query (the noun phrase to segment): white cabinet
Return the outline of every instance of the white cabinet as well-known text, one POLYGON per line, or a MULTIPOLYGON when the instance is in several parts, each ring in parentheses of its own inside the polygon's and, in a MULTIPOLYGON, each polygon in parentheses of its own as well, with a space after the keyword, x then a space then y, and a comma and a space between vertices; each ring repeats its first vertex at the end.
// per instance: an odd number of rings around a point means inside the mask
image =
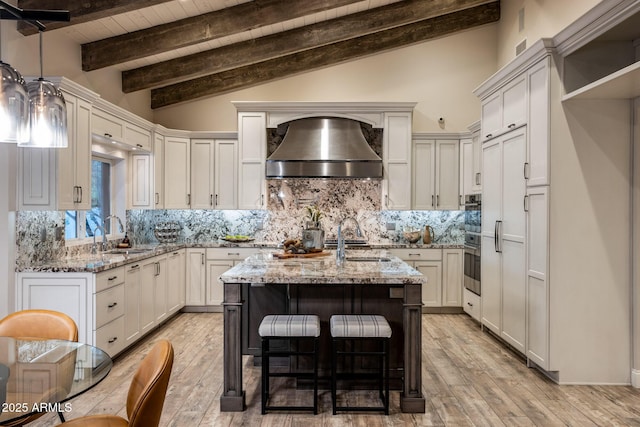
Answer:
POLYGON ((510 82, 497 91, 481 101, 481 140, 484 141, 491 139, 525 124, 527 117, 527 90, 526 75, 519 75, 510 82))
POLYGON ((525 209, 525 183, 523 169, 526 158, 526 127, 522 127, 483 144, 483 155, 484 177, 483 181, 482 256, 481 260, 482 282, 482 323, 518 350, 524 353, 526 333, 525 324, 526 314, 525 247, 526 226, 525 209))
POLYGON ((94 108, 92 112, 92 133, 119 142, 124 142, 125 131, 124 120, 117 116, 99 108, 94 108))
POLYGON ((223 285, 219 278, 221 274, 222 274, 234 266, 235 262, 231 260, 206 260, 206 269, 207 273, 205 297, 205 305, 210 306, 221 306, 223 301, 224 294, 223 289, 223 285))
POLYGON ((549 111, 550 91, 550 58, 546 57, 527 70, 528 110, 528 145, 526 174, 527 186, 549 185, 549 161, 550 151, 549 147, 550 131, 550 115, 549 111))
POLYGON ((95 279, 96 283, 94 299, 95 310, 94 341, 95 345, 104 350, 112 357, 123 350, 125 347, 124 324, 125 302, 125 271, 123 266, 117 268, 96 274, 95 279))
POLYGON ((130 209, 154 209, 154 203, 152 193, 152 157, 148 154, 132 154, 129 158, 129 176, 128 185, 129 189, 128 194, 129 196, 128 205, 130 209))
MULTIPOLYGON (((480 140, 480 134, 479 121, 468 127, 471 132, 471 138, 464 138, 460 140, 460 195, 463 197, 469 194, 480 193, 482 186, 482 143, 480 140)), ((461 207, 465 200, 460 200, 461 207)))
POLYGON ((391 249, 390 253, 406 262, 427 277, 427 281, 422 288, 422 301, 425 307, 462 307, 462 299, 463 255, 461 249, 391 249))
POLYGON ((412 186, 411 159, 412 113, 385 113, 384 121, 385 129, 383 135, 383 174, 382 203, 383 209, 394 210, 411 210, 411 190, 412 186))
POLYGON ((413 209, 426 210, 458 210, 460 202, 459 175, 459 166, 460 160, 458 140, 428 140, 416 139, 413 143, 413 209))
POLYGON ((110 141, 122 144, 129 150, 139 150, 147 152, 151 152, 152 138, 152 133, 150 130, 130 122, 125 116, 130 113, 122 111, 116 114, 105 110, 114 110, 118 108, 104 102, 99 102, 100 107, 93 108, 92 115, 92 124, 91 129, 93 134, 110 141))
POLYGON ((185 305, 186 291, 186 250, 184 249, 171 252, 167 255, 167 275, 166 295, 167 303, 167 313, 170 315, 180 310, 185 305))
POLYGON ((164 204, 164 209, 189 209, 190 205, 190 140, 184 137, 166 136, 164 142, 164 204))
MULTIPOLYGON (((141 337, 140 305, 141 291, 141 272, 140 265, 138 262, 125 266, 125 311, 124 315, 125 327, 125 345, 128 346, 132 344, 141 337)), ((148 299, 149 297, 145 295, 143 299, 148 299)))
POLYGON ((166 261, 166 255, 162 255, 141 261, 140 274, 140 289, 139 312, 140 330, 141 334, 145 334, 155 327, 160 322, 166 318, 167 314, 167 307, 166 298, 167 288, 166 261))
POLYGON ((237 205, 237 141, 221 139, 191 139, 191 209, 235 209, 237 205))
POLYGON ((153 208, 158 209, 164 209, 164 170, 165 166, 164 157, 164 144, 165 136, 157 131, 154 134, 153 157, 153 208))
POLYGON ((200 248, 191 248, 186 250, 186 306, 200 306, 205 305, 206 273, 206 249, 200 248))
POLYGON ((266 205, 265 195, 266 189, 265 169, 266 155, 266 113, 258 112, 238 112, 238 145, 239 159, 238 182, 238 209, 264 209, 266 205))
POLYGON ((463 289, 463 309, 465 313, 466 313, 474 319, 479 322, 481 321, 481 297, 467 289, 463 289))
POLYGON ((90 127, 91 119, 91 103, 83 98, 74 95, 62 89, 67 107, 67 122, 69 143, 67 148, 46 149, 38 148, 23 148, 19 149, 18 197, 20 209, 27 210, 89 210, 91 206, 91 131, 90 127))
POLYGON ((125 121, 124 136, 124 143, 132 147, 133 150, 141 150, 147 152, 151 152, 152 140, 152 133, 150 130, 129 122, 125 121))

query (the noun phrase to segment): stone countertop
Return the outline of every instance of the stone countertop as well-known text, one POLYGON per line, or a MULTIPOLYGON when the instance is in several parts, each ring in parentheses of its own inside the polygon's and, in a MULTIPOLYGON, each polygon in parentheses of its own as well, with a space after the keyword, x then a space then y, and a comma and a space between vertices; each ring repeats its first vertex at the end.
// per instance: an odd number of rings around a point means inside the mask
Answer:
POLYGON ((309 258, 292 258, 284 259, 270 258, 262 254, 250 257, 235 266, 221 275, 220 280, 225 283, 281 284, 423 284, 426 279, 422 274, 397 257, 387 255, 385 251, 359 249, 354 251, 346 251, 346 261, 339 267, 336 262, 335 251, 328 251, 328 256, 309 258), (361 260, 350 260, 350 258, 358 258, 361 260))
MULTIPOLYGON (((139 261, 179 249, 186 248, 248 248, 275 249, 281 244, 275 242, 260 242, 232 243, 219 240, 205 243, 183 243, 137 246, 133 249, 138 250, 142 249, 147 250, 141 253, 124 254, 111 251, 95 254, 88 254, 81 256, 48 261, 24 267, 15 271, 20 272, 81 272, 96 273, 139 261)), ((360 252, 364 251, 398 249, 462 249, 465 245, 457 244, 433 244, 427 245, 390 242, 372 243, 367 247, 352 247, 347 249, 360 252)), ((331 258, 335 261, 335 257, 331 258)))

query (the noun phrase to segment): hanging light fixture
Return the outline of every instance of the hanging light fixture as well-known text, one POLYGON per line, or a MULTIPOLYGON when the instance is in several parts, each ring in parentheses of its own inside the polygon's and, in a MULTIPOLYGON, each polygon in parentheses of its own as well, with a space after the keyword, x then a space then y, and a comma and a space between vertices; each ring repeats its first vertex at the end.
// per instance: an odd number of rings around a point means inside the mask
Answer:
POLYGON ((0 61, 0 73, 1 77, 0 86, 0 142, 5 143, 22 143, 29 140, 29 113, 27 92, 27 88, 24 80, 21 74, 15 69, 8 64, 0 61))
POLYGON ((27 141, 18 142, 18 146, 27 147, 64 148, 68 145, 66 103, 60 90, 52 83, 43 78, 43 64, 42 29, 39 33, 40 77, 36 80, 27 83, 27 87, 29 99, 29 123, 30 137, 27 141))
POLYGON ((23 10, 0 0, 0 19, 23 20, 37 27, 39 31, 40 55, 40 78, 27 84, 20 73, 12 67, 0 60, 0 71, 1 75, 0 90, 0 142, 15 143, 23 147, 68 147, 66 112, 66 105, 61 92, 50 82, 43 79, 42 33, 46 27, 39 20, 58 21, 70 21, 69 11, 38 10, 23 10))

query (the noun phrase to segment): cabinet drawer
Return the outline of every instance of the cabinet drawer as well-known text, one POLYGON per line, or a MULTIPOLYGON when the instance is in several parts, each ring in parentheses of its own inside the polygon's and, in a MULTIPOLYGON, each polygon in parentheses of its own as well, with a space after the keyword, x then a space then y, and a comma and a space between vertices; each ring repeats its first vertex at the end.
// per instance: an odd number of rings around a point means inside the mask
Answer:
POLYGON ((100 292, 111 287, 124 283, 124 278, 125 274, 124 266, 116 268, 100 273, 96 275, 96 286, 95 293, 100 292))
POLYGON ((258 248, 208 248, 206 251, 206 259, 211 260, 234 260, 241 261, 254 254, 259 253, 260 249, 258 248))
POLYGON ((464 288, 463 297, 463 310, 473 318, 478 321, 480 321, 481 311, 481 305, 480 307, 481 300, 479 296, 468 290, 464 288))
POLYGON ((128 123, 126 123, 125 126, 124 142, 129 145, 139 150, 150 152, 151 150, 151 132, 136 125, 128 123))
POLYGON ((390 252, 393 255, 405 261, 438 261, 442 260, 442 249, 391 249, 390 252))
POLYGON ((98 328, 124 314, 124 284, 122 284, 97 293, 95 296, 96 318, 96 327, 98 328))
POLYGON ((91 123, 92 133, 114 139, 120 141, 122 141, 124 137, 124 122, 120 119, 108 113, 98 110, 94 110, 92 114, 91 123))
POLYGON ((124 325, 124 316, 122 316, 96 330, 95 335, 95 345, 99 348, 105 351, 112 357, 123 350, 125 346, 124 325))

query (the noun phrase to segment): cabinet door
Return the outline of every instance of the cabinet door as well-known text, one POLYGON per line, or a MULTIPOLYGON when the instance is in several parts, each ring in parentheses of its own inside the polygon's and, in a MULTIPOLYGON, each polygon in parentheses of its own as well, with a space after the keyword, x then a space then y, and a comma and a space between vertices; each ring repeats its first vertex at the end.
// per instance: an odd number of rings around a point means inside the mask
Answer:
POLYGON ((215 140, 215 163, 214 172, 215 176, 214 181, 215 192, 214 205, 215 209, 237 209, 237 184, 238 144, 236 140, 215 140))
POLYGON ((436 262, 432 261, 426 262, 423 261, 419 262, 415 262, 415 268, 427 278, 427 282, 422 285, 422 301, 425 306, 434 307, 442 307, 442 284, 441 280, 442 276, 442 263, 437 261, 436 262))
MULTIPOLYGON (((473 142, 471 138, 460 139, 460 162, 459 160, 460 168, 459 174, 460 180, 460 194, 463 196, 470 194, 474 191, 474 161, 473 142)), ((460 205, 462 206, 464 202, 462 199, 460 205)))
POLYGON ((411 209, 412 188, 411 157, 412 117, 411 113, 386 113, 385 118, 385 131, 383 135, 383 167, 384 171, 383 186, 383 209, 404 210, 411 209))
POLYGON ((481 321, 483 325, 487 327, 496 334, 500 335, 502 326, 502 282, 501 259, 500 253, 495 250, 495 241, 493 236, 486 236, 483 234, 481 238, 482 242, 481 271, 481 296, 482 300, 481 315, 481 321))
MULTIPOLYGON (((526 219, 524 209, 526 186, 524 176, 524 170, 526 159, 526 128, 524 127, 504 135, 502 138, 502 167, 503 173, 501 186, 502 204, 502 238, 508 240, 520 243, 524 243, 526 228, 526 219)), ((485 202, 483 198, 483 212, 485 207, 485 202)))
POLYGON ((482 144, 479 132, 475 132, 472 136, 473 152, 473 179, 472 192, 476 193, 480 193, 482 189, 482 144))
POLYGON ((151 195, 152 189, 151 166, 151 159, 149 155, 145 154, 132 154, 130 157, 130 174, 131 178, 129 184, 129 190, 130 198, 129 205, 131 209, 152 209, 154 206, 151 195))
POLYGON ((214 205, 214 140, 210 139, 192 139, 191 144, 191 208, 196 209, 213 209, 214 205))
POLYGON ((547 57, 534 66, 528 73, 529 116, 528 121, 528 155, 527 186, 549 185, 549 160, 550 122, 550 89, 549 76, 550 58, 547 57))
POLYGON ((187 249, 186 256, 187 257, 186 264, 187 273, 186 278, 186 305, 199 306, 205 305, 206 274, 205 257, 205 249, 187 249))
POLYGON ((548 202, 548 186, 530 188, 527 193, 527 284, 527 347, 526 356, 539 366, 546 370, 550 369, 549 358, 549 303, 548 270, 549 209, 548 202))
POLYGON ((155 282, 157 274, 157 268, 158 266, 154 258, 145 260, 141 263, 140 272, 140 290, 139 311, 140 333, 144 334, 153 328, 155 324, 155 282))
MULTIPOLYGON (((495 139, 491 141, 483 144, 483 168, 484 174, 483 181, 482 194, 481 231, 483 236, 493 239, 495 236, 496 222, 501 220, 502 210, 502 152, 499 140, 495 139)), ((486 246, 483 240, 483 256, 485 251, 495 247, 493 240, 490 242, 490 246, 486 246)))
POLYGON ((413 181, 414 185, 413 190, 413 207, 417 210, 430 210, 435 209, 435 171, 436 167, 435 144, 435 140, 425 141, 414 141, 413 148, 413 181))
POLYGON ((185 269, 185 250, 181 250, 170 253, 167 257, 167 266, 166 270, 167 280, 167 304, 169 313, 175 313, 183 307, 185 302, 185 278, 186 274, 185 269))
POLYGON ((436 209, 441 210, 458 210, 460 202, 459 183, 459 140, 437 140, 436 145, 436 209))
POLYGON ((154 208, 159 209, 164 208, 164 170, 165 166, 164 159, 164 136, 160 134, 156 133, 154 139, 154 146, 153 151, 154 165, 153 169, 154 177, 154 208))
POLYGON ((126 144, 131 146, 135 150, 141 150, 147 152, 147 153, 151 151, 151 131, 143 128, 132 123, 124 122, 124 136, 123 140, 126 144))
POLYGON ((463 255, 462 250, 456 249, 443 249, 442 254, 443 258, 442 265, 442 306, 461 307, 462 303, 463 277, 463 255))
POLYGON ((207 283, 205 297, 205 304, 211 306, 218 306, 222 304, 223 300, 223 285, 219 278, 221 274, 233 267, 234 263, 232 261, 218 260, 206 260, 207 277, 206 281, 207 283))
POLYGON ((526 80, 525 74, 517 77, 509 83, 501 90, 502 102, 502 127, 504 131, 512 130, 526 122, 527 107, 526 80))
POLYGON ((166 137, 164 145, 164 157, 165 161, 164 174, 165 209, 190 209, 190 142, 188 138, 166 137))
POLYGON ((498 135, 502 126, 501 107, 501 103, 502 101, 500 92, 496 92, 481 102, 481 138, 483 141, 488 140, 498 135))
POLYGON ((139 303, 140 299, 140 286, 141 270, 139 264, 135 264, 126 266, 125 275, 125 312, 124 316, 125 324, 125 341, 127 346, 136 341, 141 336, 139 303))
MULTIPOLYGON (((79 189, 79 197, 71 209, 82 210, 91 210, 91 126, 91 104, 81 99, 77 99, 74 150, 74 160, 75 184, 79 189)), ((59 210, 64 210, 69 207, 64 206, 59 206, 59 210)), ((59 172, 65 170, 59 168, 59 172)), ((63 171, 60 175, 64 175, 63 171)))
POLYGON ((168 264, 166 255, 157 257, 155 263, 157 266, 157 270, 155 278, 154 301, 154 307, 155 323, 157 324, 165 320, 168 315, 168 272, 167 268, 168 264))
POLYGON ((265 187, 266 183, 265 174, 266 148, 266 113, 238 113, 238 120, 239 155, 238 188, 239 192, 238 201, 238 209, 263 209, 265 206, 265 187))
POLYGON ((20 148, 18 152, 19 169, 18 174, 18 197, 20 209, 27 210, 56 210, 57 191, 56 180, 56 151, 61 149, 27 148, 20 148))

